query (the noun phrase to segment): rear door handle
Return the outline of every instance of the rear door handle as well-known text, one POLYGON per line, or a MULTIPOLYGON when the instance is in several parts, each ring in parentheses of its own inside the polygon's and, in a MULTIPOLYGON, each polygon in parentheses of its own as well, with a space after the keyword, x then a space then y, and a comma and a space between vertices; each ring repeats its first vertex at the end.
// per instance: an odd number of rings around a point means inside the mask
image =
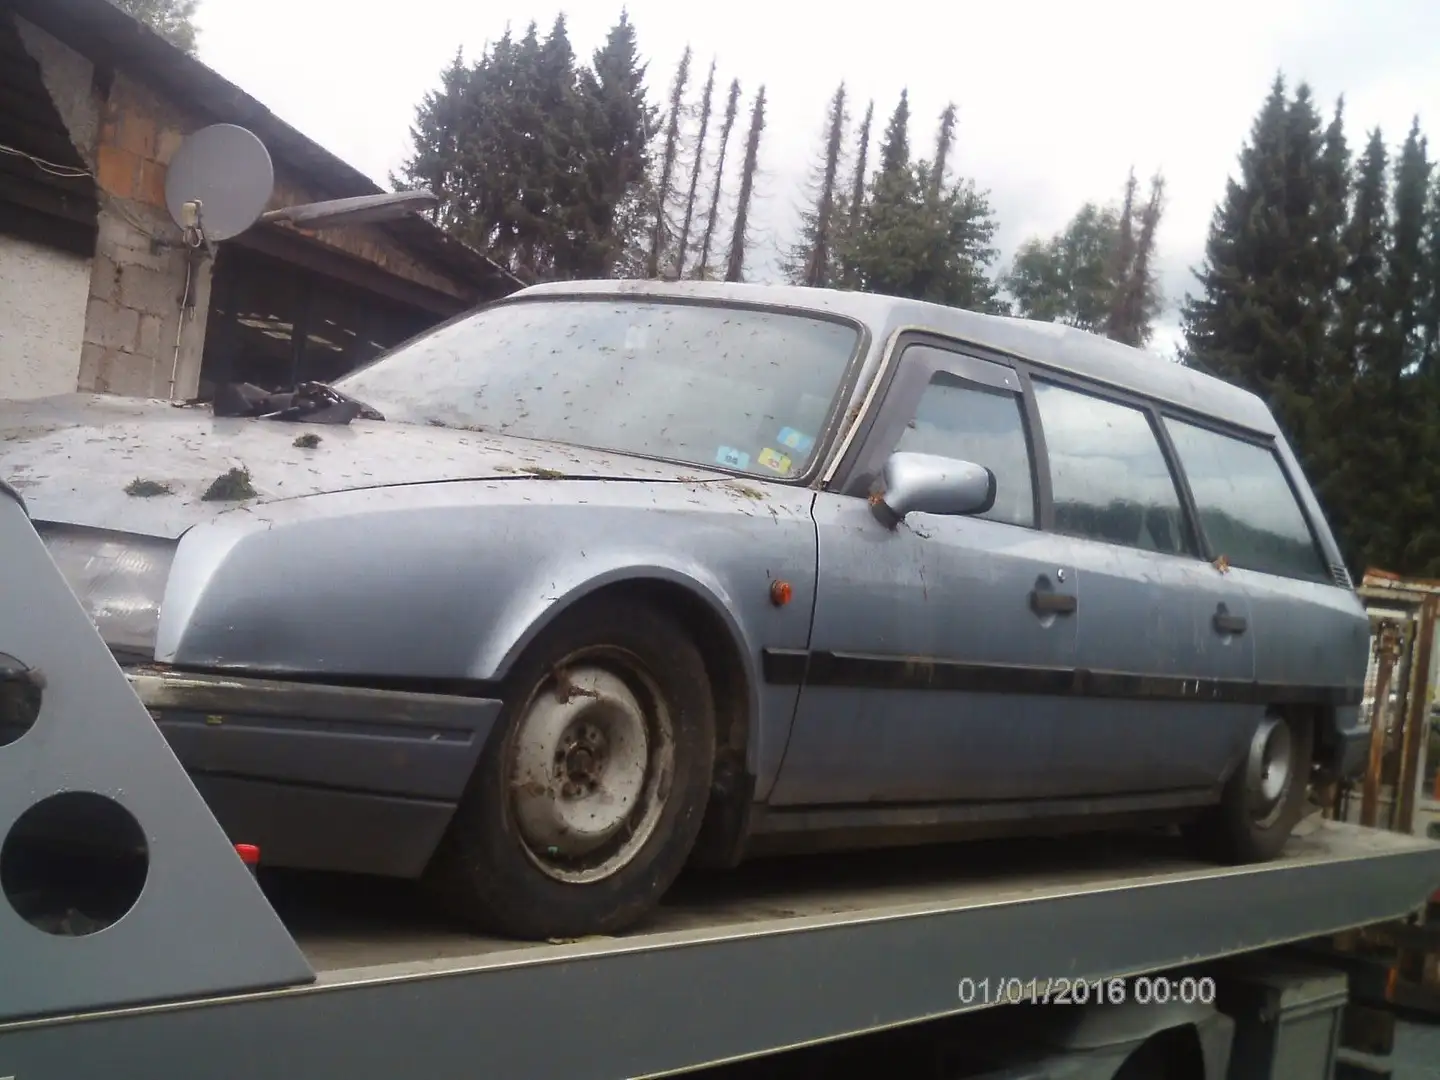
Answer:
POLYGON ((1034 589, 1030 594, 1030 604, 1032 611, 1038 615, 1053 614, 1071 614, 1077 610, 1078 602, 1074 595, 1055 592, 1050 590, 1034 589))
POLYGON ((1242 634, 1246 631, 1248 624, 1244 617, 1230 614, 1222 602, 1211 620, 1216 633, 1227 635, 1235 635, 1242 634))

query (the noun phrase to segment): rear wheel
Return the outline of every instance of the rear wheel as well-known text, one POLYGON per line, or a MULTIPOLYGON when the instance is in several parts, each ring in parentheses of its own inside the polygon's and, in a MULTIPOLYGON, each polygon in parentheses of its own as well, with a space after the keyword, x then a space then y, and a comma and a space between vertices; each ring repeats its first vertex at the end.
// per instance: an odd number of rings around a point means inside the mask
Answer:
POLYGON ((1239 863, 1264 862, 1277 856, 1304 812, 1313 757, 1313 725, 1308 718, 1275 712, 1267 714, 1258 726, 1247 749, 1245 759, 1226 784, 1220 804, 1210 810, 1187 831, 1205 855, 1222 862, 1239 863))
POLYGON ((704 662, 684 627, 660 611, 592 603, 567 614, 540 635, 508 679, 502 715, 432 867, 432 877, 453 910, 479 928, 518 937, 574 937, 617 932, 645 915, 679 874, 698 835, 709 793, 714 756, 714 707, 704 662))

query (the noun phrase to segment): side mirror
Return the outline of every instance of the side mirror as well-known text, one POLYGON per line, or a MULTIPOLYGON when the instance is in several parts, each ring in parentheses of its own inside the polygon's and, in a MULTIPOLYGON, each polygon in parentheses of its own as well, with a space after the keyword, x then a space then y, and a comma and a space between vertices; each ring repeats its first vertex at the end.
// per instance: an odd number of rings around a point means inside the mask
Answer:
POLYGON ((876 518, 889 529, 894 529, 909 513, 918 512, 952 516, 980 514, 992 509, 996 496, 996 478, 990 469, 973 463, 927 454, 895 452, 884 465, 881 489, 869 499, 876 518))

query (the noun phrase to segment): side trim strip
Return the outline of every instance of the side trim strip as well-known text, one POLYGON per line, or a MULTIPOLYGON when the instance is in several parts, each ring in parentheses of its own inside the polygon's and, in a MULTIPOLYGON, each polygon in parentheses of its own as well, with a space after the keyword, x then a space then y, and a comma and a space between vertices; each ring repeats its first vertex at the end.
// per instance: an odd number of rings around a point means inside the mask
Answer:
POLYGON ((1271 684, 1239 680, 1199 679, 1074 668, 979 664, 929 657, 765 648, 762 652, 763 677, 771 684, 906 690, 929 690, 1163 701, 1200 701, 1243 704, 1354 705, 1361 701, 1360 687, 1271 684))

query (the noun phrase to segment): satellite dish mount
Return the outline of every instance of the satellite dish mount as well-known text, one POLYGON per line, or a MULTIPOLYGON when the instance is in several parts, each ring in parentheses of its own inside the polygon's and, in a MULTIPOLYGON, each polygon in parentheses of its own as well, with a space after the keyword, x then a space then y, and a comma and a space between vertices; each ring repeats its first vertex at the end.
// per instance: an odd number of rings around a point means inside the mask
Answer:
POLYGON ((180 146, 169 167, 166 180, 166 204, 170 215, 183 232, 186 244, 193 248, 203 246, 214 256, 215 244, 245 232, 257 223, 286 223, 309 229, 390 220, 437 206, 439 201, 429 190, 376 194, 284 207, 266 212, 274 193, 274 168, 268 151, 257 135, 238 125, 217 124, 196 131, 180 146))

